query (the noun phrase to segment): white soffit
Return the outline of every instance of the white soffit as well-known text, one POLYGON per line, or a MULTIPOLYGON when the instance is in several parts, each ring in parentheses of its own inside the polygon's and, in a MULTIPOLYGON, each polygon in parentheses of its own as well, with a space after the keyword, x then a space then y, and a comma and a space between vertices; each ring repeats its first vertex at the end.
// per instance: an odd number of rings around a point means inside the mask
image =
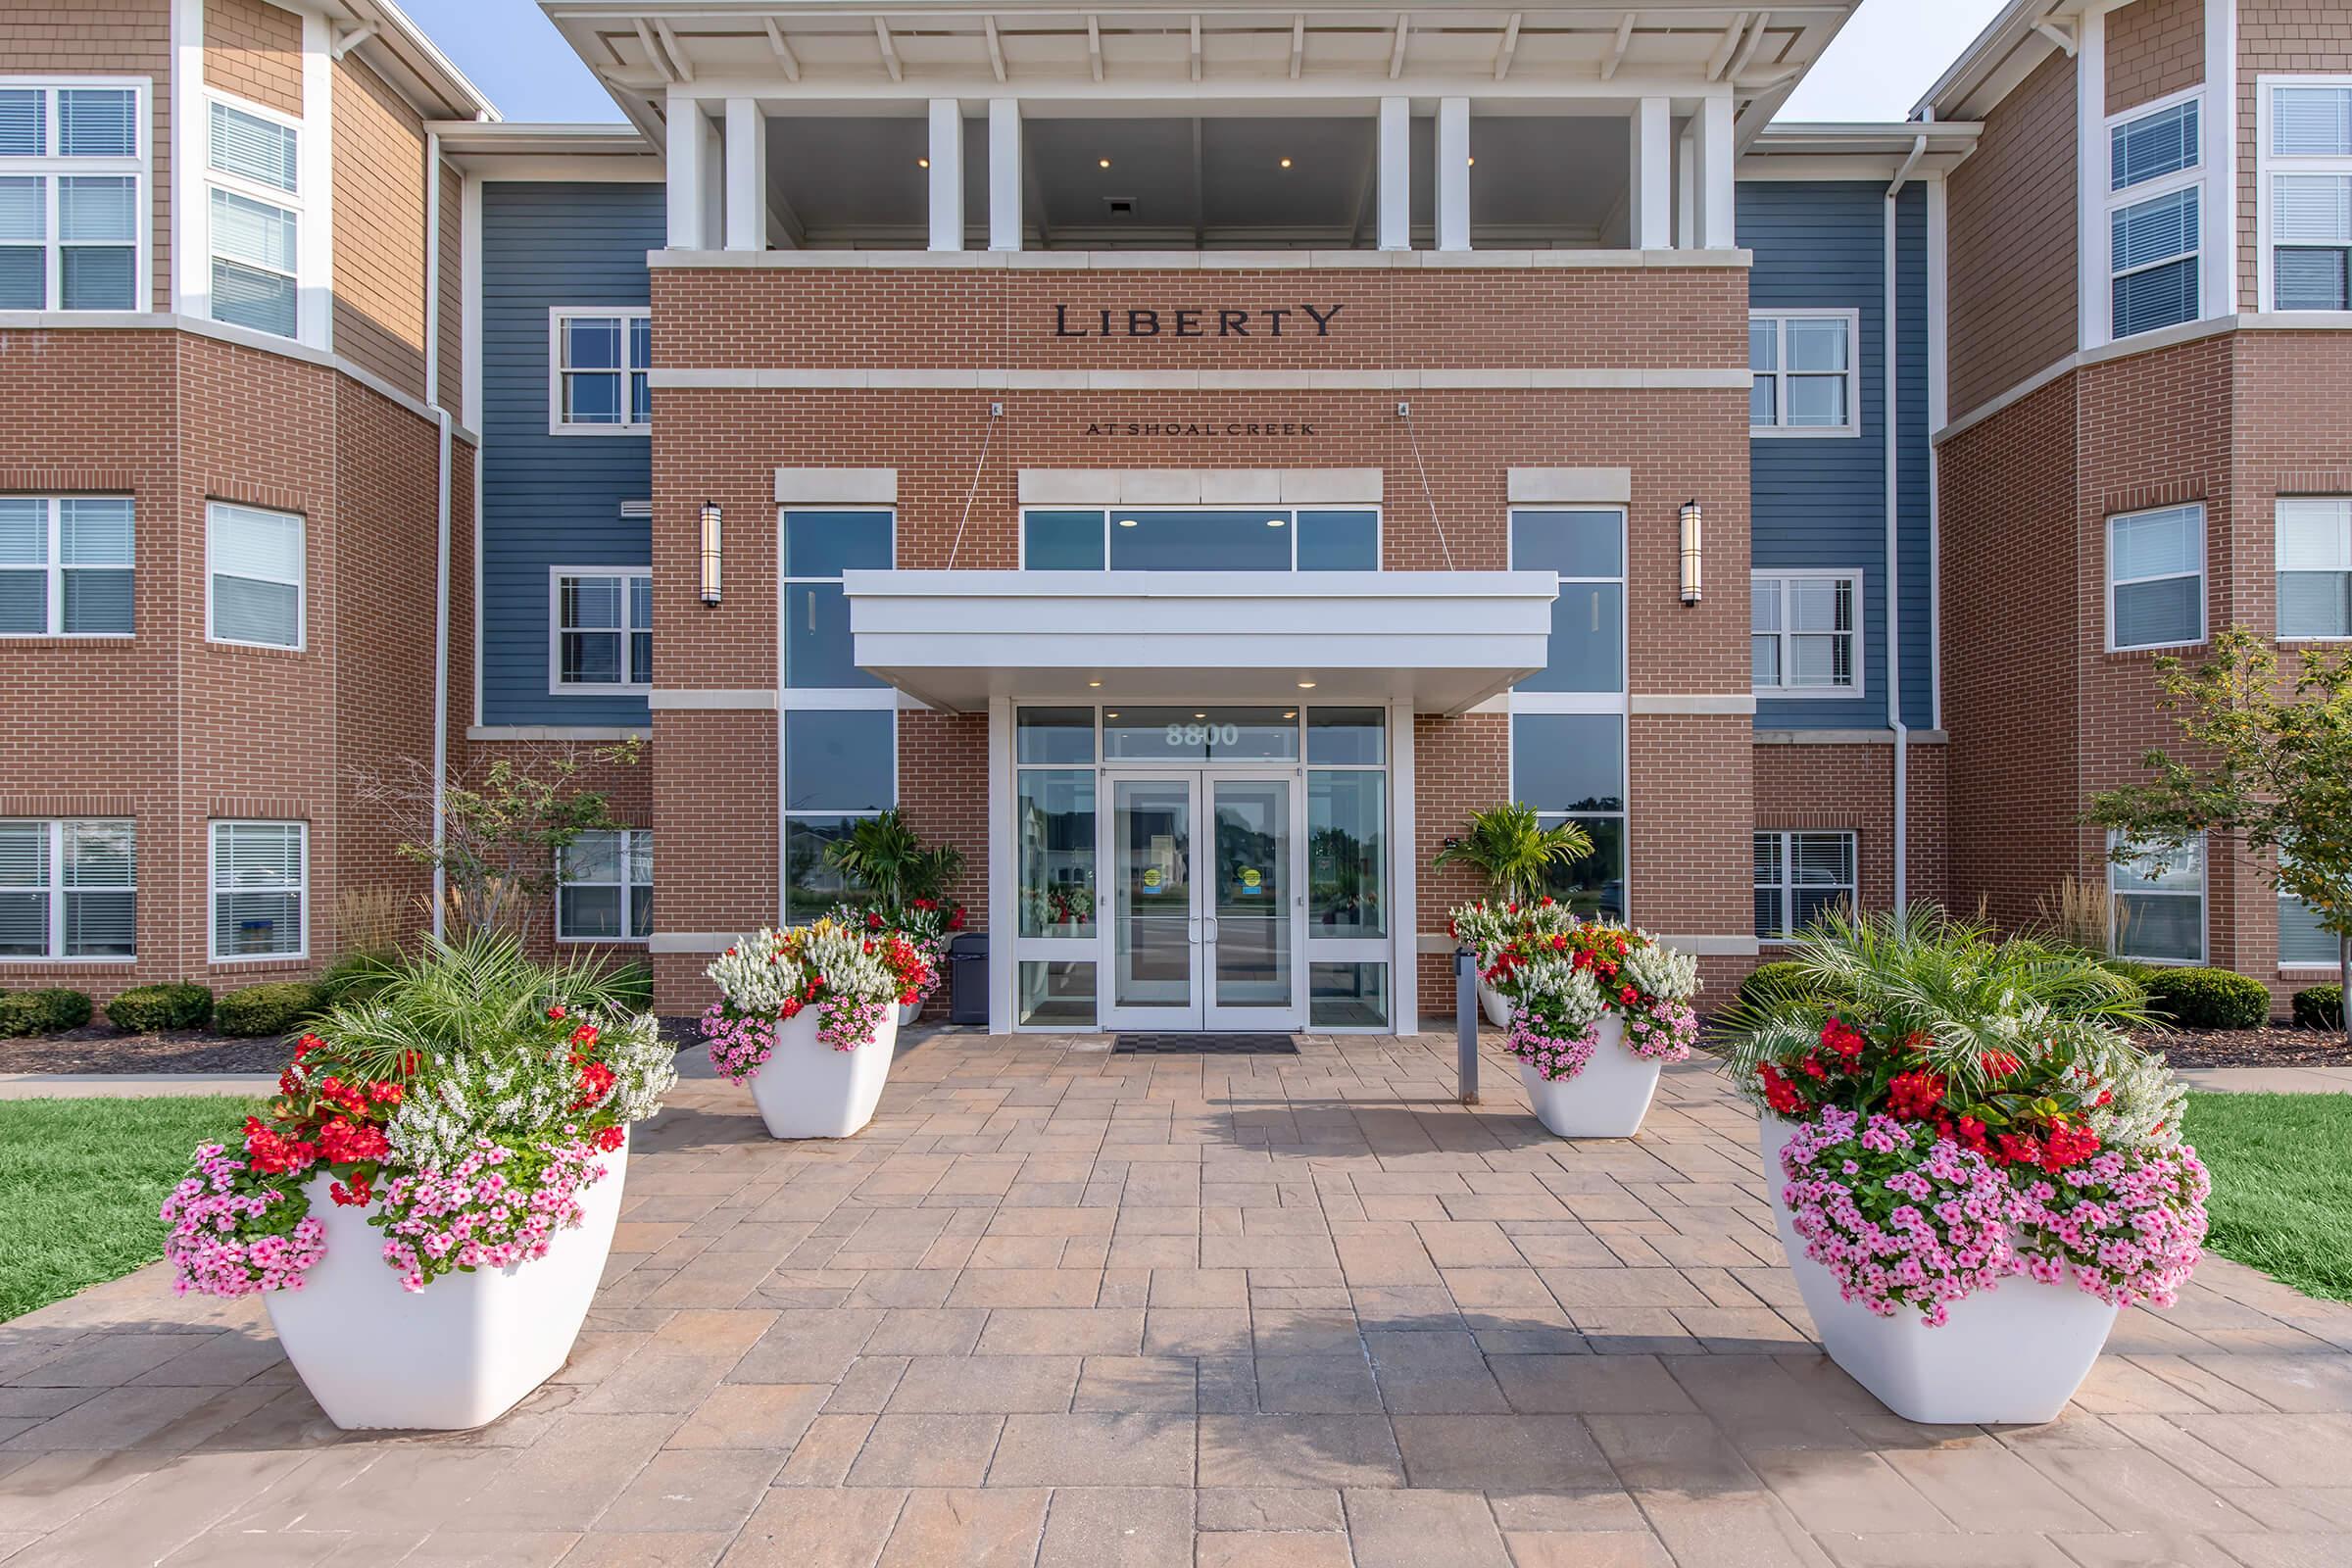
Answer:
POLYGON ((930 706, 971 712, 995 697, 1082 702, 1410 703, 1419 711, 1460 712, 1544 667, 1557 577, 1549 572, 1075 572, 852 570, 844 577, 858 664, 930 706))

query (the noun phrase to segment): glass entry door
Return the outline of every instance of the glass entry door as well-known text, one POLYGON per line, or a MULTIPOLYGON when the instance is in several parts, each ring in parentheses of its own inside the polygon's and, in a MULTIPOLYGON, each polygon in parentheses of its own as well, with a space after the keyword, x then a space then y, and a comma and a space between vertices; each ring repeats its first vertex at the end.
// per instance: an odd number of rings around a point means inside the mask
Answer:
POLYGON ((1297 777, 1286 774, 1228 775, 1191 773, 1110 778, 1107 822, 1110 985, 1101 1004, 1101 1024, 1107 1028, 1291 1030, 1303 1022, 1297 927, 1304 909, 1298 887, 1297 777))

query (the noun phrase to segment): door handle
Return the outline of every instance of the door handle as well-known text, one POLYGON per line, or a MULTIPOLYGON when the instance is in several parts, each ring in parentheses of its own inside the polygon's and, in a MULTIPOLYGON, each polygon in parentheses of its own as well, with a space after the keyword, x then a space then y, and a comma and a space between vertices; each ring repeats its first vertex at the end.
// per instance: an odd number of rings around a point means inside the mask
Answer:
POLYGON ((1188 941, 1196 947, 1201 943, 1202 937, 1200 916, 1189 916, 1188 921, 1188 941))
POLYGON ((1220 943, 1220 927, 1217 917, 1211 916, 1205 918, 1206 934, 1206 940, 1211 946, 1220 943))

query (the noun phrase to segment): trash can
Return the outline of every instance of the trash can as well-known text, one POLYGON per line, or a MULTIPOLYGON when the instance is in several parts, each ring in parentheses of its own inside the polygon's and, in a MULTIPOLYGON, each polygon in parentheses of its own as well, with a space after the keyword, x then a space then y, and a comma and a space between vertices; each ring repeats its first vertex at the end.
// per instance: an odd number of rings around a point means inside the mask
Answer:
POLYGON ((989 1025, 988 936, 984 933, 963 933, 952 939, 949 953, 950 974, 950 1022, 956 1024, 989 1025))

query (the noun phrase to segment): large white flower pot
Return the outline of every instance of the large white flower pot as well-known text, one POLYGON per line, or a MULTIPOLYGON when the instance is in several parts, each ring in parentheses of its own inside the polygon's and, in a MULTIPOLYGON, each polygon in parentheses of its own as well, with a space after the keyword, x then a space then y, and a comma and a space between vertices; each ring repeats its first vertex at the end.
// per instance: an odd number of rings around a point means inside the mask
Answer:
POLYGON ((922 1011, 924 1004, 919 1001, 911 1004, 902 1004, 897 1008, 897 1027, 902 1028, 910 1027, 916 1023, 922 1011))
POLYGON ((843 1138, 858 1133, 871 1119, 888 1076, 899 1027, 898 1008, 887 1009, 874 1039, 850 1051, 839 1051, 817 1039, 818 1009, 809 1006, 777 1026, 775 1048, 764 1064, 751 1077, 751 1091, 771 1137, 779 1139, 843 1138))
POLYGON ((1932 1329, 1909 1307, 1884 1318, 1842 1298, 1838 1280, 1827 1266, 1807 1256, 1783 1195, 1787 1182, 1780 1155, 1797 1125, 1766 1113, 1758 1134, 1776 1224, 1806 1308, 1831 1358, 1898 1416, 1925 1424, 2039 1424, 2056 1418, 2088 1375, 2121 1310, 2068 1284, 2046 1284, 2018 1275, 1949 1305, 1947 1322, 1932 1329))
POLYGON ((1592 1058, 1572 1078, 1545 1081, 1531 1063, 1520 1062, 1520 1073, 1537 1115, 1551 1133, 1564 1138, 1629 1138, 1638 1132, 1656 1090, 1662 1062, 1640 1056, 1624 1047, 1622 1021, 1613 1011, 1602 1016, 1592 1058))
POLYGON ((312 1208, 325 1227, 324 1254, 307 1273, 302 1290, 266 1293, 268 1311, 288 1357, 320 1408, 343 1429, 463 1430, 482 1426, 504 1413, 564 1365, 588 1310, 611 1250, 621 1202, 628 1146, 619 1150, 598 1156, 607 1173, 581 1193, 582 1224, 557 1232, 545 1256, 500 1269, 452 1272, 410 1294, 382 1255, 384 1233, 366 1219, 376 1208, 336 1206, 327 1193, 331 1176, 320 1174, 305 1185, 312 1208))
POLYGON ((1511 1020, 1512 1012, 1511 1004, 1492 986, 1482 979, 1478 984, 1478 992, 1483 1012, 1488 1022, 1498 1028, 1507 1028, 1511 1020))

